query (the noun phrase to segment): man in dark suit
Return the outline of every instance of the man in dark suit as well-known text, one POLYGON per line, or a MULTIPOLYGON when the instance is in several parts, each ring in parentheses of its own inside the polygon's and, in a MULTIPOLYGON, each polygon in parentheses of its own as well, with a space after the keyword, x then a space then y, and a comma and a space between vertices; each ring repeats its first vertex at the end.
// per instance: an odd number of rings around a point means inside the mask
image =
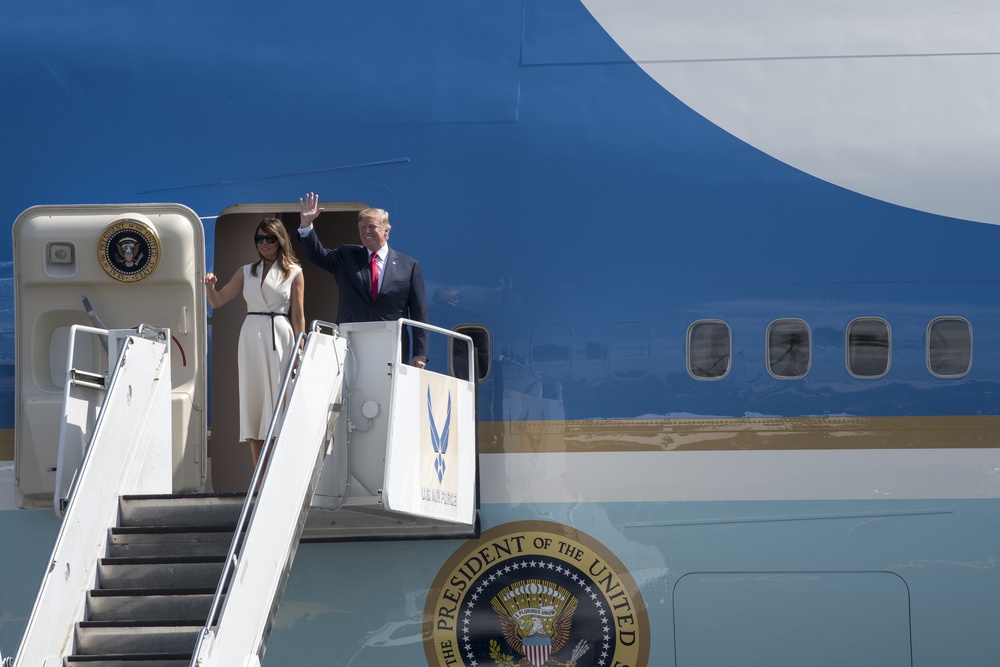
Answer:
MULTIPOLYGON (((429 323, 428 306, 420 265, 414 258, 394 251, 387 244, 390 229, 388 213, 382 209, 371 208, 360 211, 358 224, 362 245, 345 245, 333 250, 323 247, 313 227, 313 222, 323 210, 318 205, 318 195, 309 192, 301 202, 299 234, 305 257, 334 274, 340 293, 337 322, 394 321, 402 317, 425 323, 429 323)), ((422 368, 427 364, 428 331, 416 328, 413 337, 413 365, 422 368)), ((410 357, 410 340, 408 328, 404 328, 402 335, 402 357, 405 363, 410 357)))

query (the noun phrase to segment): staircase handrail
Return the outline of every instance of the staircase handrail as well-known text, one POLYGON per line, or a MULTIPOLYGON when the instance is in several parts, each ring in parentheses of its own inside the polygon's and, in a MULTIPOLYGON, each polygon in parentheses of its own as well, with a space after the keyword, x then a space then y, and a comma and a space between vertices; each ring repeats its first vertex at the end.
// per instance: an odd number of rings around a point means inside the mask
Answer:
MULTIPOLYGON (((207 665, 245 664, 242 657, 235 662, 233 656, 214 654, 222 622, 228 607, 223 605, 223 598, 233 593, 233 582, 239 568, 248 558, 245 548, 252 536, 254 521, 268 490, 268 474, 276 465, 272 452, 281 436, 282 426, 295 400, 294 387, 314 366, 309 363, 314 349, 321 344, 318 336, 323 328, 332 329, 333 350, 336 354, 338 372, 331 375, 337 378, 337 386, 330 390, 340 396, 344 360, 336 346, 336 341, 341 340, 337 325, 314 320, 308 333, 298 334, 294 347, 295 353, 291 359, 280 388, 258 461, 248 489, 260 491, 248 493, 235 528, 234 537, 224 563, 223 571, 204 626, 199 634, 191 660, 192 667, 207 665)), ((337 406, 332 403, 328 406, 325 443, 312 463, 311 477, 300 503, 300 515, 294 525, 284 567, 280 569, 275 595, 279 598, 284 586, 304 523, 306 513, 327 451, 332 430, 329 420, 337 406)), ((244 648, 247 656, 262 653, 263 641, 270 629, 267 621, 256 646, 244 648)))
POLYGON ((137 333, 126 335, 107 383, 107 390, 79 468, 71 487, 63 521, 14 662, 14 667, 36 667, 62 658, 71 647, 74 624, 83 617, 84 592, 92 587, 96 576, 97 561, 105 552, 109 525, 113 525, 117 516, 119 495, 135 493, 170 493, 172 483, 170 340, 169 331, 140 326, 137 333), (154 339, 146 338, 146 328, 156 333, 154 339))
MULTIPOLYGON (((226 557, 218 588, 212 602, 206 622, 205 629, 214 627, 217 622, 221 607, 223 592, 228 586, 238 562, 238 553, 242 547, 244 534, 254 507, 254 493, 249 490, 236 524, 234 537, 226 557)), ((284 415, 286 393, 294 375, 295 363, 293 359, 287 369, 276 400, 276 405, 269 423, 260 455, 249 485, 248 489, 258 489, 272 448, 272 439, 276 424, 284 415)), ((294 347, 296 360, 301 360, 301 345, 306 335, 300 333, 296 339, 294 347)), ((203 632, 200 636, 194 652, 196 656, 202 643, 203 632)))
MULTIPOLYGON (((470 336, 461 333, 454 330, 441 327, 424 322, 419 321, 406 318, 399 318, 397 321, 399 327, 409 326, 412 328, 425 330, 429 332, 440 334, 455 340, 464 342, 468 345, 469 353, 467 359, 466 378, 474 378, 474 357, 473 350, 474 342, 470 336)), ((395 363, 398 365, 401 361, 401 347, 396 345, 395 363)))
POLYGON ((89 403, 86 399, 75 395, 81 387, 107 393, 103 368, 87 374, 94 378, 100 375, 100 381, 79 381, 76 375, 79 371, 76 358, 78 334, 89 334, 99 338, 107 351, 110 333, 107 329, 82 325, 72 325, 69 331, 63 394, 63 412, 58 445, 53 504, 53 510, 58 517, 62 517, 73 489, 79 469, 85 456, 85 446, 79 454, 79 460, 70 461, 71 456, 78 452, 69 452, 69 432, 74 426, 78 427, 82 435, 86 435, 89 428, 95 426, 99 414, 91 416, 94 423, 88 425, 88 415, 81 415, 73 408, 79 398, 79 403, 89 403), (74 423, 74 419, 83 420, 82 424, 74 423))
MULTIPOLYGON (((53 503, 53 509, 58 518, 63 516, 76 483, 86 450, 86 445, 79 454, 79 460, 70 460, 68 431, 74 426, 79 426, 84 435, 89 428, 91 437, 96 432, 100 417, 99 407, 109 388, 106 383, 110 382, 111 368, 83 372, 76 366, 77 334, 90 334, 99 338, 105 351, 116 357, 116 363, 120 362, 122 343, 114 339, 115 334, 126 340, 133 330, 113 330, 77 324, 70 327, 66 361, 63 406, 64 406, 58 446, 53 503), (87 415, 74 414, 74 400, 78 403, 86 402, 85 398, 75 396, 77 386, 102 391, 102 400, 89 409, 95 413, 91 418, 92 423, 75 424, 71 421, 73 417, 87 421, 87 415)), ((167 340, 165 329, 140 323, 134 330, 137 337, 146 338, 148 333, 152 333, 154 339, 167 340)))

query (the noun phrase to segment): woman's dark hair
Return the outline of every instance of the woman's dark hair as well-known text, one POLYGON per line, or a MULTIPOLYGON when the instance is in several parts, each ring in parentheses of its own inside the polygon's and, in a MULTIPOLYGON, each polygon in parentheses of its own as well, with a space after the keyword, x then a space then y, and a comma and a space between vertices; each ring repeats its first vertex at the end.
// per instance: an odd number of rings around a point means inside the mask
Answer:
MULTIPOLYGON (((258 224, 254 235, 272 235, 277 238, 278 252, 276 261, 282 272, 283 277, 287 278, 292 267, 298 265, 297 259, 291 245, 290 239, 283 223, 278 218, 265 218, 258 224)), ((258 268, 263 262, 262 256, 251 267, 251 274, 256 276, 258 268)))

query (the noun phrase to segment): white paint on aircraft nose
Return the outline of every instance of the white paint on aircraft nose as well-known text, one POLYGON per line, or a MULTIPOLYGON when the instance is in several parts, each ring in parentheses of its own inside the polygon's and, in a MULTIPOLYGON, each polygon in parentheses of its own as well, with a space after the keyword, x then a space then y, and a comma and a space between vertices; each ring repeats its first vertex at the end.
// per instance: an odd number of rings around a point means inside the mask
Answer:
POLYGON ((619 46, 661 86, 713 123, 764 152, 809 174, 865 195, 915 209, 1000 225, 1000 41, 1000 3, 980 0, 822 0, 798 0, 583 0, 585 5, 619 46))

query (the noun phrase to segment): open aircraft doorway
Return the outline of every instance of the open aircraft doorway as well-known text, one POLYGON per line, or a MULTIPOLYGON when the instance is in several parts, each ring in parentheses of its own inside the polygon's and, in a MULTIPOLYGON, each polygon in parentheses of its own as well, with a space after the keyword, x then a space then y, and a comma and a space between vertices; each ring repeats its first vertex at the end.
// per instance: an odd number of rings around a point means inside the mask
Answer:
MULTIPOLYGON (((217 491, 245 491, 252 472, 252 463, 247 444, 239 441, 239 410, 237 344, 246 309, 240 304, 212 312, 209 321, 212 352, 209 378, 211 403, 211 448, 213 489, 217 491)), ((231 206, 222 211, 216 221, 214 255, 208 259, 208 269, 219 277, 220 286, 225 284, 241 266, 257 259, 254 235, 258 223, 267 216, 282 220, 291 239, 305 278, 304 312, 307 323, 315 320, 335 322, 338 305, 338 288, 332 274, 303 259, 297 231, 299 224, 299 202, 282 203, 242 204, 231 206)), ((368 206, 359 202, 322 203, 324 211, 315 223, 322 232, 323 243, 332 248, 347 243, 358 243, 357 213, 368 206)))

